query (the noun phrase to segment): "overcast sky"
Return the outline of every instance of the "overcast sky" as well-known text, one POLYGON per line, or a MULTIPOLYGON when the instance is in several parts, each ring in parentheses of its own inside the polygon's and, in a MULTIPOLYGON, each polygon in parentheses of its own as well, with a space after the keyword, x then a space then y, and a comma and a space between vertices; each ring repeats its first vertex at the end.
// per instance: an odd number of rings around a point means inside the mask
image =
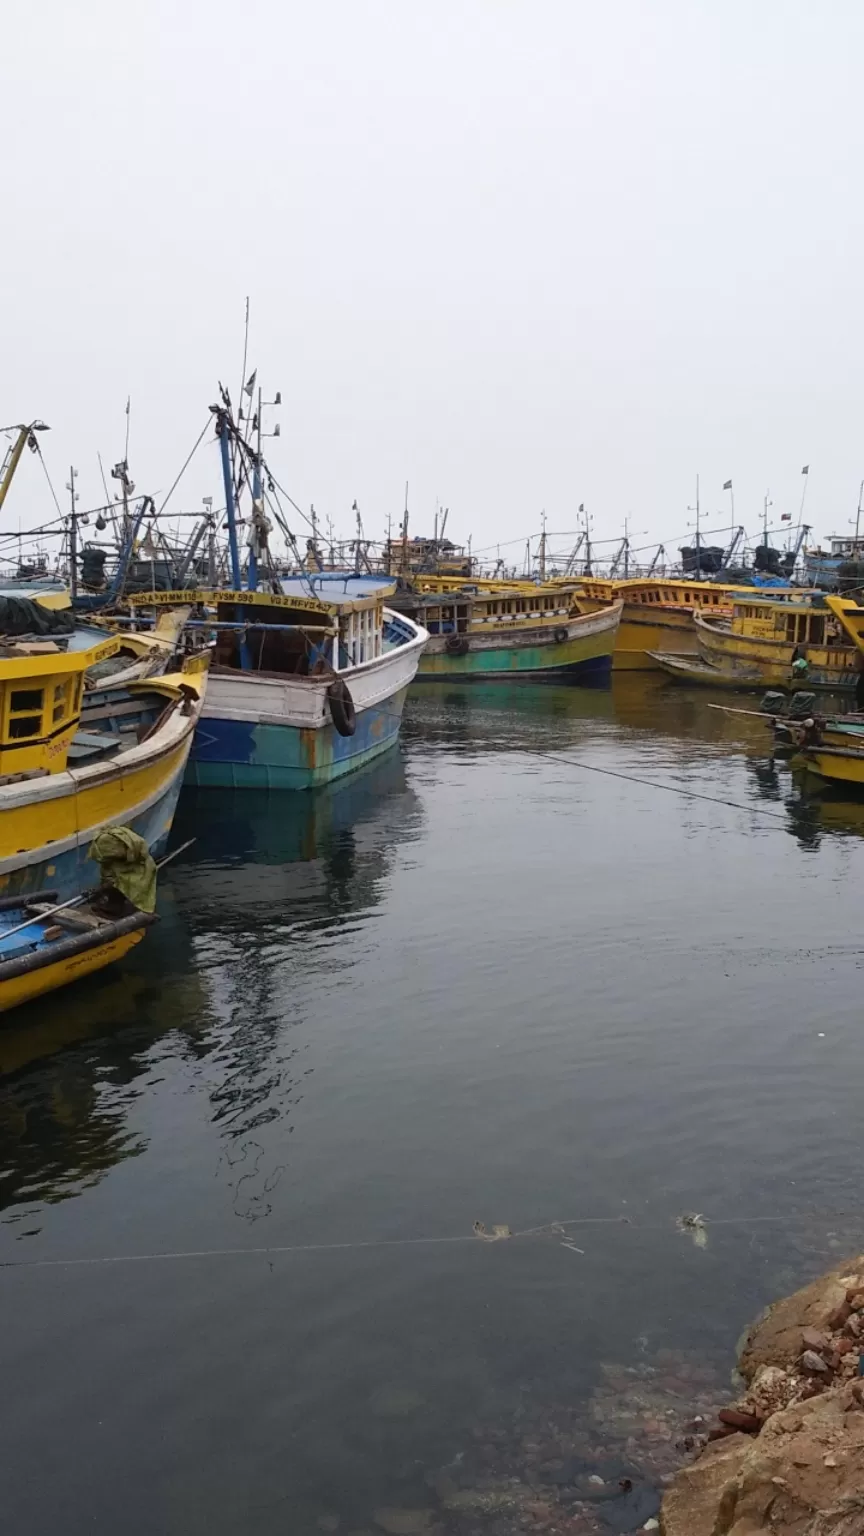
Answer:
MULTIPOLYGON (((97 460, 122 456, 126 394, 132 395, 130 460, 138 488, 166 491, 205 421, 218 377, 239 385, 245 294, 252 296, 250 367, 283 401, 271 462, 292 495, 349 531, 355 497, 371 536, 398 519, 408 480, 412 534, 431 528, 437 498, 451 509, 448 533, 483 548, 537 531, 545 507, 551 530, 573 530, 580 501, 592 510, 597 538, 617 536, 628 513, 636 545, 684 531, 699 471, 707 527, 729 520, 723 480, 734 478, 737 518, 755 529, 765 491, 797 519, 804 463, 811 465, 806 512, 820 534, 847 527, 864 473, 860 379, 864 6, 854 0, 313 0, 205 0, 51 0, 4 14, 0 101, 5 128, 1 425, 40 415, 52 426, 44 451, 59 493, 75 462, 84 505, 101 496, 97 460)), ((27 455, 2 513, 6 527, 32 526, 52 510, 39 464, 27 455)), ((171 504, 189 510, 220 490, 216 449, 202 449, 171 504)))

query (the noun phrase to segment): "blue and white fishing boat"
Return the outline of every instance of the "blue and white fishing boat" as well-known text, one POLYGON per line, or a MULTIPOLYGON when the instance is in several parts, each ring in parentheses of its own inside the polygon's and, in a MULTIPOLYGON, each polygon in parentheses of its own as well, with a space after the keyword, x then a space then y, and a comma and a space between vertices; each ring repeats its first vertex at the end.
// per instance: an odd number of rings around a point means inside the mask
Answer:
POLYGON ((269 472, 261 454, 261 399, 256 418, 258 447, 248 444, 235 422, 226 392, 220 405, 213 408, 221 454, 228 538, 229 582, 225 588, 187 592, 153 591, 130 598, 136 608, 196 603, 198 616, 191 624, 204 632, 212 648, 207 711, 203 712, 187 766, 186 782, 200 787, 303 790, 330 783, 370 762, 397 741, 406 692, 416 673, 428 635, 424 627, 386 607, 386 598, 396 592, 395 578, 383 576, 302 571, 289 579, 279 578, 267 544, 271 524, 265 510, 269 472), (246 561, 241 565, 237 507, 244 486, 251 490, 251 512, 247 517, 246 561))
POLYGON ((397 741, 406 692, 415 675, 427 637, 425 629, 384 606, 395 584, 385 578, 319 575, 282 581, 282 593, 227 591, 199 594, 214 611, 215 641, 206 708, 194 740, 186 780, 196 786, 225 788, 308 789, 329 783, 373 760, 397 741))

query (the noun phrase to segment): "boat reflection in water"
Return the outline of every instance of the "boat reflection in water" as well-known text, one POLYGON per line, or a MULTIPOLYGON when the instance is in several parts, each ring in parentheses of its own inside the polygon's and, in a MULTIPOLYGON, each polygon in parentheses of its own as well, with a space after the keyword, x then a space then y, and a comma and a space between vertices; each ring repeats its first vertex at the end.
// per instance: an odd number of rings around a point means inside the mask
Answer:
POLYGON ((153 1051, 163 1048, 186 1063, 204 1093, 194 1100, 228 1137, 244 1134, 263 1117, 290 1118, 302 1075, 295 1056, 309 1042, 301 1023, 312 1014, 319 966, 336 964, 341 949, 383 897, 394 852, 419 834, 422 813, 397 751, 330 788, 300 796, 210 791, 184 794, 174 842, 194 836, 198 841, 160 886, 160 924, 123 966, 16 1012, 0 1032, 0 1208, 76 1196, 123 1160, 146 1153, 149 1138, 130 1123, 136 1100, 152 1083, 153 1051))
POLYGON ((403 724, 403 739, 407 745, 448 749, 480 756, 490 753, 530 750, 540 745, 559 748, 566 744, 570 733, 561 727, 588 725, 601 721, 612 724, 615 718, 612 691, 546 683, 542 688, 530 689, 519 683, 447 683, 428 680, 410 696, 403 724))

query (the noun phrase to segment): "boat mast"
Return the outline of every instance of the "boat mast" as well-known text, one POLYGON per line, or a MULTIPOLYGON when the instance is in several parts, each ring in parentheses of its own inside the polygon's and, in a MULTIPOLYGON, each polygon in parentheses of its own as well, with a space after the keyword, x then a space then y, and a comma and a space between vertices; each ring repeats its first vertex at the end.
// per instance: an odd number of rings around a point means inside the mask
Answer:
POLYGON ((546 529, 546 515, 544 509, 541 514, 541 532, 539 554, 539 578, 542 583, 546 578, 546 544, 547 540, 546 529))
POLYGON ((585 508, 585 504, 580 504, 578 509, 579 513, 584 519, 584 534, 585 550, 584 575, 590 577, 592 574, 592 563, 589 516, 585 508))
POLYGON ((216 419, 216 429, 219 440, 226 508, 231 584, 234 591, 241 591, 241 573, 237 535, 236 514, 232 468, 228 411, 223 406, 214 408, 216 419))
POLYGON ((695 508, 696 518, 696 556, 697 576, 701 576, 702 570, 701 554, 700 531, 700 491, 699 476, 697 472, 696 481, 696 504, 695 508))
POLYGON ((78 595, 77 560, 77 520, 76 503, 78 499, 78 494, 75 489, 75 482, 78 474, 75 468, 70 466, 70 480, 66 487, 70 493, 69 557, 70 572, 69 577, 71 601, 74 603, 78 595))
POLYGON ((408 482, 405 483, 405 503, 402 532, 402 548, 401 573, 404 575, 407 569, 407 551, 408 529, 409 516, 408 505, 408 482))

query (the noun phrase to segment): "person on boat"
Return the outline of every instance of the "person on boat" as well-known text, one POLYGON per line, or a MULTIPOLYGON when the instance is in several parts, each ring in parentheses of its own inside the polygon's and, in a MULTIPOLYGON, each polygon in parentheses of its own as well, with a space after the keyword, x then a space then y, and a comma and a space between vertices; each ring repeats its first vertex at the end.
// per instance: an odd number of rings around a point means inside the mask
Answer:
POLYGON ((144 839, 126 826, 104 828, 91 842, 88 857, 99 863, 101 883, 94 895, 91 904, 101 915, 116 918, 130 915, 137 910, 151 913, 155 911, 157 868, 144 839))
POLYGON ((792 657, 792 673, 794 681, 800 681, 807 678, 809 671, 809 662, 799 646, 796 647, 792 657))

